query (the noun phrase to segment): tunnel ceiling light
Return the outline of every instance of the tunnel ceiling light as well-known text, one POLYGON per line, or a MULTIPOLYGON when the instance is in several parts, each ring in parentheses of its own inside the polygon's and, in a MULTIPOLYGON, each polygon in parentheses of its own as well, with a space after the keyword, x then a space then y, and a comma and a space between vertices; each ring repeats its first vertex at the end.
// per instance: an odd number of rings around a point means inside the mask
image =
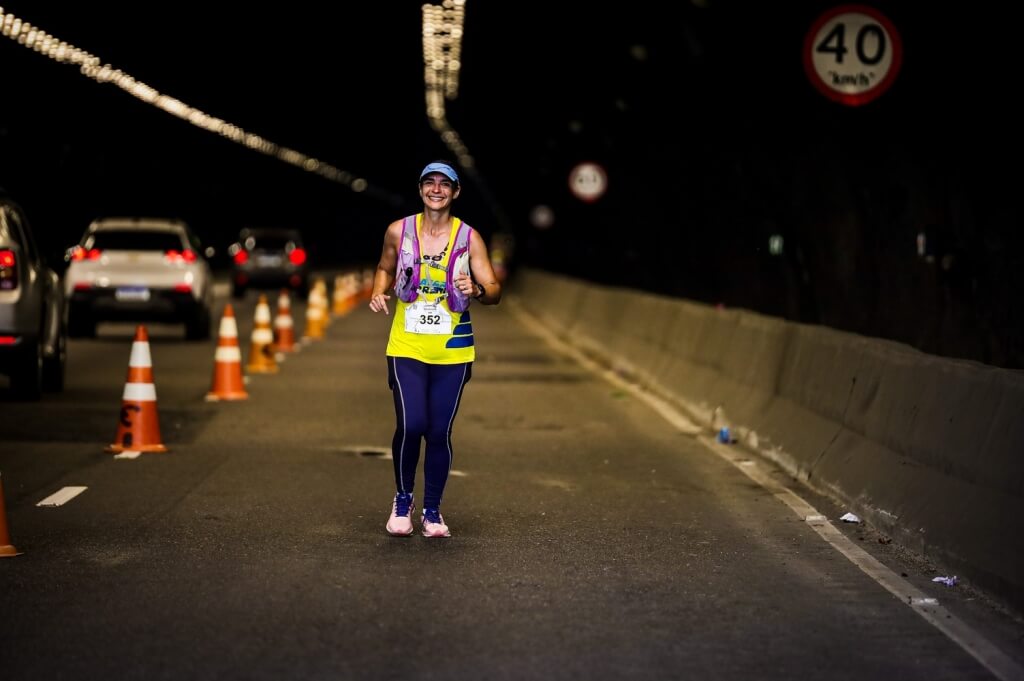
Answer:
POLYGON ((440 4, 422 4, 422 28, 426 113, 432 127, 465 170, 475 178, 475 161, 460 137, 447 120, 445 100, 455 100, 458 95, 462 40, 464 35, 464 25, 466 0, 445 0, 440 4))
MULTIPOLYGON (((0 33, 23 46, 59 62, 78 66, 82 74, 100 83, 111 83, 139 99, 159 108, 195 126, 224 137, 249 148, 348 187, 355 192, 364 192, 370 189, 369 182, 323 161, 286 147, 274 143, 228 122, 209 115, 138 80, 109 64, 103 64, 99 58, 85 51, 61 41, 0 7, 0 33)), ((441 73, 452 71, 450 64, 442 58, 441 73)), ((394 202, 395 198, 390 192, 378 191, 378 195, 394 202)), ((457 92, 457 76, 453 85, 445 84, 445 91, 457 92)), ((465 2, 449 3, 461 7, 465 2)), ((445 76, 443 82, 449 83, 450 76, 445 76)), ((448 14, 442 14, 442 19, 447 20, 448 14)))

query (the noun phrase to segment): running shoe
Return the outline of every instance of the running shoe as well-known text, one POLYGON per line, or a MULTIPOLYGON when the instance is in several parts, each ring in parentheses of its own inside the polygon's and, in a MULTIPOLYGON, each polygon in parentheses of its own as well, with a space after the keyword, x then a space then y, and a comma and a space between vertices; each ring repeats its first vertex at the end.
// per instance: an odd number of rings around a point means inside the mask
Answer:
POLYGON ((422 534, 426 537, 434 538, 451 537, 449 529, 440 513, 437 509, 424 509, 422 517, 422 534))
POLYGON ((413 532, 412 512, 415 507, 412 493, 396 493, 393 503, 392 512, 386 525, 386 529, 389 534, 393 536, 410 536, 413 532))

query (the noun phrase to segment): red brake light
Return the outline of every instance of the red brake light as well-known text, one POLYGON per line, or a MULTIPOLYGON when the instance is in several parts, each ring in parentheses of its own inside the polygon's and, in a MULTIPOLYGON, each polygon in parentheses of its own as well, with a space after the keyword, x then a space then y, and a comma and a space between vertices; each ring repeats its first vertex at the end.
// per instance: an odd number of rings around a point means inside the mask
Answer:
POLYGON ((76 246, 73 250, 71 256, 72 260, 80 261, 85 260, 99 260, 101 256, 101 250, 95 248, 87 250, 80 246, 76 246))
POLYGON ((196 253, 194 251, 186 249, 186 250, 179 251, 175 249, 165 251, 165 258, 171 262, 179 262, 192 263, 196 261, 197 257, 196 253))
POLYGON ((191 293, 192 289, 191 284, 178 284, 174 286, 174 291, 181 293, 191 293))
POLYGON ((233 257, 234 262, 239 265, 245 264, 249 260, 248 252, 244 250, 239 250, 233 257))
POLYGON ((306 251, 301 248, 294 248, 288 255, 289 261, 294 265, 299 265, 303 264, 306 260, 306 251))
POLYGON ((16 343, 19 337, 13 336, 0 336, 0 345, 12 345, 16 343))
POLYGON ((0 249, 0 289, 5 290, 12 290, 18 286, 17 260, 14 251, 9 249, 0 249))

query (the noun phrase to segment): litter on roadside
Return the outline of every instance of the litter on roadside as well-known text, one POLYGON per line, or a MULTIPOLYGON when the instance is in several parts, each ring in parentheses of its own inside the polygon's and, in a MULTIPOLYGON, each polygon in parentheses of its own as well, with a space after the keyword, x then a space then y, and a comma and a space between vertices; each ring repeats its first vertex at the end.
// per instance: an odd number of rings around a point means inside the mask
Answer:
POLYGON ((840 520, 845 522, 852 523, 860 523, 861 519, 856 515, 849 512, 840 517, 840 520))
POLYGON ((953 577, 945 576, 937 576, 931 581, 941 583, 949 587, 954 586, 958 584, 958 577, 954 575, 953 577))

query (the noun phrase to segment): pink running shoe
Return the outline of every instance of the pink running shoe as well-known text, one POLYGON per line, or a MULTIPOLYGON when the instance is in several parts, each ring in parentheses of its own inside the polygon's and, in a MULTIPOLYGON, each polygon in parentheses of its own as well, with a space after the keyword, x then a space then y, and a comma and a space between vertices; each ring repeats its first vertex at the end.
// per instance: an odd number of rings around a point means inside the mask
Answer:
POLYGON ((451 536, 448 526, 444 522, 443 518, 437 509, 424 509, 422 517, 422 535, 426 537, 435 538, 442 538, 451 536))
POLYGON ((389 534, 393 536, 410 536, 413 532, 412 514, 414 507, 413 495, 410 493, 397 493, 394 500, 393 505, 392 512, 386 525, 386 529, 389 534))

